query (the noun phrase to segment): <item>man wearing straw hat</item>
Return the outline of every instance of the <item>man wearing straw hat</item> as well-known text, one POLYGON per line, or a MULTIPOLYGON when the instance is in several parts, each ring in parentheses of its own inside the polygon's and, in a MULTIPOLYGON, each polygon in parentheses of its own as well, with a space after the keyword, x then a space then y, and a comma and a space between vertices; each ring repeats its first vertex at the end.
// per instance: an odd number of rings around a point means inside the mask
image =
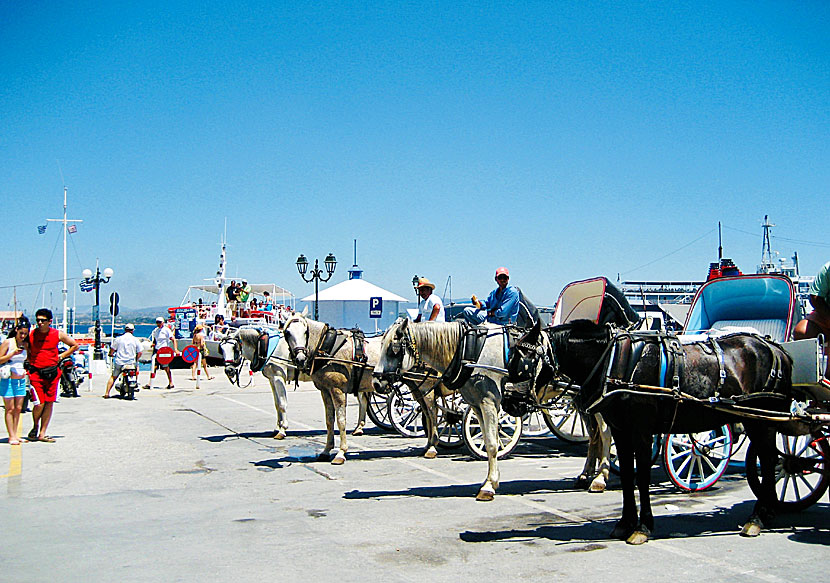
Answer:
POLYGON ((437 322, 445 322, 445 310, 441 299, 438 295, 434 293, 435 285, 431 283, 428 279, 423 277, 418 279, 418 294, 423 301, 419 303, 419 314, 414 321, 419 322, 426 322, 430 321, 437 322))

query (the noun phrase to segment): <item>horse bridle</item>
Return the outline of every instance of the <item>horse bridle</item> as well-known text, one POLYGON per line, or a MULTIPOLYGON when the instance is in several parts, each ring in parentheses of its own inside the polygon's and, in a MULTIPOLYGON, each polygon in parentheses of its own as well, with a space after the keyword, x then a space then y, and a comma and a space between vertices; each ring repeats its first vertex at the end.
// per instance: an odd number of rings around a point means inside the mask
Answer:
POLYGON ((329 324, 325 324, 320 336, 317 345, 313 351, 309 350, 308 345, 310 334, 310 327, 305 322, 305 339, 302 344, 298 344, 294 338, 293 334, 289 334, 286 332, 290 323, 294 321, 299 322, 300 318, 296 318, 287 320, 283 328, 284 335, 289 347, 289 355, 296 368, 304 372, 309 372, 313 366, 316 356, 329 328, 329 324), (305 363, 301 366, 298 360, 300 354, 305 355, 305 363))

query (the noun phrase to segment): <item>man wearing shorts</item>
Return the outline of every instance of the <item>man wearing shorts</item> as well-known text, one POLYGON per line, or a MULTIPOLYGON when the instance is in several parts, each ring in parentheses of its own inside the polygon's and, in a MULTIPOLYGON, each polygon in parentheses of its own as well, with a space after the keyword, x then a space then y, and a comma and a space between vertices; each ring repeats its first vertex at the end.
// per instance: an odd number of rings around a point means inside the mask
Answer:
POLYGON ((114 357, 111 376, 108 380, 103 398, 109 398, 110 392, 115 382, 121 374, 124 366, 132 364, 138 366, 138 360, 142 350, 140 342, 133 336, 134 326, 131 322, 124 325, 124 333, 112 342, 109 353, 110 357, 114 357))
POLYGON ((36 312, 36 327, 30 332, 28 354, 27 358, 30 384, 37 394, 40 404, 34 406, 32 413, 34 425, 28 436, 28 440, 52 443, 54 439, 48 436, 46 432, 52 416, 54 403, 56 399, 60 376, 59 362, 77 350, 78 346, 74 340, 64 332, 51 327, 53 315, 50 309, 42 308, 36 312), (60 352, 58 346, 60 341, 68 347, 64 352, 60 352))
MULTIPOLYGON (((793 332, 794 339, 816 338, 819 334, 823 334, 825 343, 830 342, 830 261, 821 268, 810 288, 809 299, 814 311, 809 314, 797 324, 793 332)), ((830 361, 821 383, 830 388, 830 361)))
MULTIPOLYGON (((178 350, 174 332, 169 327, 165 326, 165 320, 159 316, 156 320, 156 327, 151 334, 151 338, 153 350, 153 354, 157 353, 159 349, 166 347, 172 347, 175 353, 178 350)), ((169 365, 160 365, 156 359, 155 364, 152 372, 153 376, 159 367, 165 370, 168 378, 168 384, 167 389, 174 388, 171 371, 169 365)), ((144 388, 149 389, 151 385, 147 384, 144 388)))

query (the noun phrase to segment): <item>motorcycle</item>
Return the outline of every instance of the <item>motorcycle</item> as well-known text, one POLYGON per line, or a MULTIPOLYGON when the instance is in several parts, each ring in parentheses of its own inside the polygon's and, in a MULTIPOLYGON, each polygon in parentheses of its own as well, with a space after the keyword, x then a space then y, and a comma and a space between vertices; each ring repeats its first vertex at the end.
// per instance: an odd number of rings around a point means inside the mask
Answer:
POLYGON ((138 377, 139 371, 137 365, 133 364, 128 364, 123 366, 116 388, 121 398, 129 400, 135 400, 135 394, 138 390, 138 377))
POLYGON ((79 374, 76 368, 76 364, 71 357, 66 357, 59 362, 61 392, 61 396, 69 398, 80 397, 77 390, 79 385, 83 382, 83 378, 79 374))

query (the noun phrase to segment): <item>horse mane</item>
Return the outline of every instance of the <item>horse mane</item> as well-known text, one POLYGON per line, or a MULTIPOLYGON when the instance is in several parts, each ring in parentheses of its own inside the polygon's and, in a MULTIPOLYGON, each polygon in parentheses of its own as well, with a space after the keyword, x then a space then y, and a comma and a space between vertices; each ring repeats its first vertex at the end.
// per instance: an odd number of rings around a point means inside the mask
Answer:
POLYGON ((458 347, 462 332, 462 325, 456 322, 430 322, 428 323, 409 323, 409 329, 412 337, 421 355, 427 354, 437 362, 447 365, 453 358, 458 347))

